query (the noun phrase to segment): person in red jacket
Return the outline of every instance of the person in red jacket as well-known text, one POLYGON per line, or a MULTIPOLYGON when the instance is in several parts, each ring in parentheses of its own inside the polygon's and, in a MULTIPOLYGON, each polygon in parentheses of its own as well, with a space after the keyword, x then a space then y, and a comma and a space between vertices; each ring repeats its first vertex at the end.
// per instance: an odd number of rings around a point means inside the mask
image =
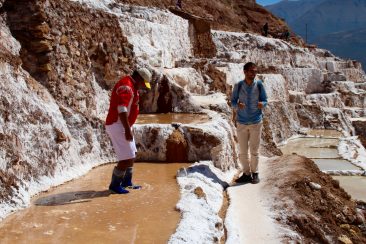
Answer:
POLYGON ((134 159, 135 160, 136 147, 132 131, 132 126, 135 122, 139 113, 139 89, 151 89, 150 83, 152 75, 149 70, 145 68, 134 70, 133 75, 124 77, 114 86, 111 95, 109 111, 106 120, 106 130, 112 142, 112 144, 118 160, 117 166, 113 170, 111 182, 109 186, 109 190, 115 193, 124 194, 129 192, 126 188, 138 189, 142 186, 133 185, 132 179, 134 159))

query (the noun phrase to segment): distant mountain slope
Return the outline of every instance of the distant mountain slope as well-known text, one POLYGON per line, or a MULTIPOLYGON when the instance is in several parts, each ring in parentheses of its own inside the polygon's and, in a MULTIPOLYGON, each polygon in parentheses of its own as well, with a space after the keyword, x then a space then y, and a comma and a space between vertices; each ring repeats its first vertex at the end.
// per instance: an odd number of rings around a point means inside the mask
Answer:
POLYGON ((364 56, 366 44, 365 32, 366 22, 366 0, 306 0, 292 1, 286 0, 276 4, 265 7, 277 16, 285 19, 293 31, 305 39, 307 38, 308 43, 312 43, 316 44, 320 47, 328 49, 334 53, 345 58, 350 58, 358 60, 362 62, 364 67, 366 67, 366 61, 364 56))
POLYGON ((366 0, 327 0, 315 6, 300 17, 290 23, 289 23, 295 32, 303 36, 305 33, 305 23, 308 27, 308 37, 310 41, 312 41, 319 36, 330 33, 335 32, 345 31, 362 28, 366 26, 366 0))
POLYGON ((362 62, 365 69, 366 65, 366 27, 358 30, 333 33, 319 37, 314 42, 318 44, 320 47, 334 51, 333 53, 341 57, 351 57, 362 62))
POLYGON ((306 0, 294 1, 284 0, 278 3, 266 6, 265 7, 266 9, 270 11, 277 16, 283 19, 285 19, 286 22, 291 23, 311 9, 317 5, 318 5, 324 1, 325 0, 306 0))

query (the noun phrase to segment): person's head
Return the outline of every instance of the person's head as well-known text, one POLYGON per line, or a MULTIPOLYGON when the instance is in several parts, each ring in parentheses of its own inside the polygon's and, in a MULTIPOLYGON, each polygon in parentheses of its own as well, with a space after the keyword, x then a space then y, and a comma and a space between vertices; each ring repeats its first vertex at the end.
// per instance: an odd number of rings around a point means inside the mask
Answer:
POLYGON ((136 82, 137 89, 144 88, 151 89, 150 81, 151 81, 152 76, 149 70, 145 68, 135 69, 132 75, 132 77, 136 82))
POLYGON ((245 64, 243 68, 245 76, 245 80, 246 79, 250 81, 253 81, 255 77, 257 72, 257 68, 255 63, 251 62, 249 62, 245 64))

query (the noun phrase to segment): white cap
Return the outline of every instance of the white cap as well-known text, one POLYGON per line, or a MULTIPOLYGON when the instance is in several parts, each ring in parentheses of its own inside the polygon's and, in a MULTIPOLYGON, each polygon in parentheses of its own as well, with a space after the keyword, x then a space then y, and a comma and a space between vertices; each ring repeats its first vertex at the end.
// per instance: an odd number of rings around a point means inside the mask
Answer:
POLYGON ((151 89, 150 81, 151 81, 152 76, 149 70, 145 68, 141 68, 137 70, 138 74, 144 79, 145 86, 149 89, 151 89))

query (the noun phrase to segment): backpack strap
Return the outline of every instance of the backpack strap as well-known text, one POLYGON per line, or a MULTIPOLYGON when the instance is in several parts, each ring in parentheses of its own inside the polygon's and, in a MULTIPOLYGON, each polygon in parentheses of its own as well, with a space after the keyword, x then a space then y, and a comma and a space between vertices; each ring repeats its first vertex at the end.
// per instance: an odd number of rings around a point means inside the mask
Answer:
POLYGON ((244 80, 240 80, 242 81, 239 81, 238 86, 238 94, 237 95, 239 96, 240 91, 244 82, 244 80))
POLYGON ((262 92, 262 86, 259 85, 260 82, 262 85, 262 81, 261 80, 257 80, 257 87, 259 91, 259 97, 262 92))

